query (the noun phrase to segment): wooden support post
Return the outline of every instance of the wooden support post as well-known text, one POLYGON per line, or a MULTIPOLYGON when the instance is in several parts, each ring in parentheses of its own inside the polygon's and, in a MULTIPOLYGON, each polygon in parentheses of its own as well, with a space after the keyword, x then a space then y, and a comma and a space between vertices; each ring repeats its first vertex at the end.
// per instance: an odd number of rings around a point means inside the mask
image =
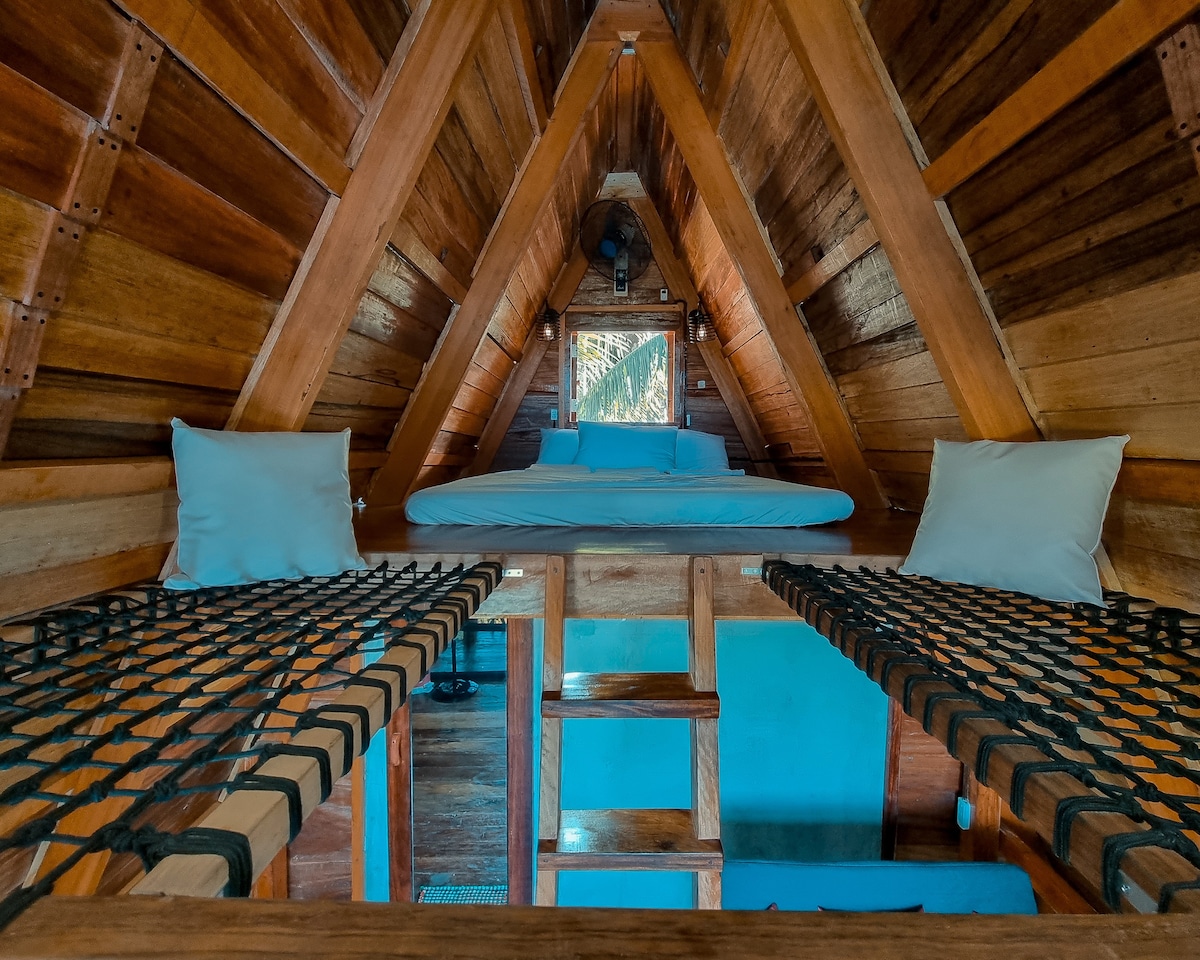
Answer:
POLYGON ((969 828, 962 833, 960 840, 960 859, 968 861, 994 862, 999 859, 999 840, 1003 802, 995 791, 980 783, 964 765, 962 794, 971 806, 971 818, 969 828))
POLYGON ((1175 121, 1175 134, 1180 140, 1184 140, 1200 173, 1200 25, 1190 23, 1183 26, 1157 47, 1159 61, 1175 121))
POLYGON ((901 755, 901 729, 904 712, 900 705, 889 696, 885 767, 883 811, 880 858, 887 861, 896 860, 899 829, 900 813, 898 789, 900 777, 901 755))
MULTIPOLYGON (((717 692, 714 602, 714 563, 712 557, 699 556, 691 558, 690 581, 689 645, 689 677, 695 692, 717 692)), ((719 719, 690 719, 692 788, 692 818, 695 838, 702 840, 721 838, 720 808, 719 719)), ((719 870, 696 871, 695 902, 699 909, 721 909, 721 875, 719 870)))
POLYGON ((407 701, 394 714, 387 727, 387 781, 389 860, 389 899, 394 902, 412 902, 414 898, 414 873, 413 852, 414 838, 413 817, 412 724, 411 703, 407 701))
POLYGON ((351 835, 350 840, 351 862, 351 900, 363 902, 366 898, 365 847, 365 810, 366 802, 365 761, 361 756, 354 760, 350 775, 351 797, 351 835))
MULTIPOLYGON (((929 195, 941 198, 1020 141, 1200 7, 1198 0, 1120 0, 1026 83, 961 138, 923 172, 929 195)), ((792 7, 801 5, 787 0, 792 7)))
MULTIPOLYGON (((560 556, 548 556, 546 562, 542 692, 562 690, 564 666, 564 623, 566 595, 565 560, 560 556)), ((559 718, 542 718, 541 723, 541 742, 538 832, 538 840, 556 840, 559 834, 561 805, 562 749, 563 721, 559 718)), ((537 871, 535 902, 543 907, 557 904, 558 871, 539 867, 537 871)))
POLYGON ((583 121, 595 105, 612 70, 620 45, 616 39, 595 41, 584 38, 569 66, 555 110, 544 132, 527 157, 476 268, 473 282, 456 316, 448 324, 402 414, 389 446, 390 457, 373 479, 367 502, 378 506, 402 504, 414 484, 497 305, 527 249, 539 217, 553 191, 562 163, 582 133, 583 121))
POLYGON ((852 177, 968 434, 973 438, 1032 440, 1039 436, 1003 350, 1003 342, 972 267, 951 236, 941 211, 928 194, 901 119, 903 108, 880 59, 857 3, 846 0, 772 0, 833 140, 852 177))
POLYGON ((758 222, 717 136, 709 124, 692 72, 672 35, 670 39, 639 42, 636 48, 650 84, 707 207, 723 243, 743 279, 775 351, 795 399, 807 413, 824 458, 840 486, 862 507, 879 507, 886 504, 872 474, 867 466, 854 428, 816 346, 788 296, 758 222))
POLYGON ((230 417, 228 428, 248 430, 299 430, 321 388, 329 368, 451 106, 459 75, 468 67, 492 9, 487 0, 463 0, 459 3, 424 3, 405 27, 414 36, 340 202, 310 243, 308 268, 298 270, 230 417))
POLYGON ((280 851, 264 873, 256 881, 252 890, 251 896, 256 899, 289 899, 289 850, 285 848, 280 851))
POLYGON ((533 621, 527 618, 512 618, 507 621, 506 711, 507 769, 507 876, 509 905, 525 905, 533 903, 533 868, 534 846, 533 815, 533 765, 532 738, 534 726, 533 621))

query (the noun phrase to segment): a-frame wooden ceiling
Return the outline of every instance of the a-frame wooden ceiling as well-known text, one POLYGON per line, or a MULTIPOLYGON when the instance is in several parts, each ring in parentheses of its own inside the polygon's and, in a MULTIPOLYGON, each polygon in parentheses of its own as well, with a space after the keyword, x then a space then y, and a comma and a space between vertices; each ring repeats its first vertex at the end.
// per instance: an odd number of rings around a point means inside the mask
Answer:
MULTIPOLYGON (((172 414, 209 427, 353 430, 352 480, 378 504, 479 466, 496 451, 532 371, 530 322, 546 300, 571 296, 582 262, 575 256, 579 217, 613 171, 636 171, 646 192, 644 219, 662 222, 655 252, 674 295, 703 298, 721 338, 704 359, 744 421, 738 431, 786 475, 839 483, 864 504, 921 505, 933 438, 1071 436, 1129 430, 1131 454, 1183 492, 1200 450, 1190 376, 1165 377, 1193 360, 1185 314, 1200 267, 1194 49, 1197 0, 866 0, 535 0, 331 1, 141 0, 0 0, 0 314, 3 318, 0 432, 11 490, 146 496, 170 483, 161 458, 172 414), (1155 310, 1165 333, 1119 322, 1133 310, 1155 310), (113 461, 84 474, 46 461, 98 457, 113 461), (1085 305, 1101 302, 1107 333, 1092 336, 1085 305)), ((152 507, 108 546, 63 553, 63 562, 158 542, 169 508, 152 507)), ((1128 552, 1128 569, 1162 563, 1128 552)))

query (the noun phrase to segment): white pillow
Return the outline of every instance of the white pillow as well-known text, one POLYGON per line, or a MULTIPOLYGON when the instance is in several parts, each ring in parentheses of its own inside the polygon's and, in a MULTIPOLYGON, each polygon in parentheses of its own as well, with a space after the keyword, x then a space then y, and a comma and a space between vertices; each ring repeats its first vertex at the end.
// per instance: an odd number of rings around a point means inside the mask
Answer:
POLYGON ((541 433, 541 443, 536 463, 561 465, 573 463, 575 457, 578 451, 579 437, 578 432, 573 429, 550 429, 542 428, 541 433))
POLYGON ((675 468, 683 472, 722 471, 730 469, 724 438, 720 436, 688 429, 678 431, 675 460, 675 468))
POLYGON ((169 588, 182 589, 339 574, 347 570, 365 568, 354 540, 348 471, 349 429, 335 434, 309 433, 248 433, 195 429, 174 418, 173 447, 179 496, 178 572, 164 583, 169 588))
POLYGON ((635 467, 651 467, 660 472, 665 472, 675 466, 675 456, 678 428, 671 426, 642 426, 588 422, 581 422, 578 427, 579 447, 574 462, 587 465, 593 469, 623 469, 635 467))
POLYGON ((1092 440, 1028 443, 987 441, 964 443, 936 440, 929 492, 911 552, 899 572, 1026 593, 1050 600, 1104 605, 1098 572, 1092 555, 1099 545, 1103 522, 1128 435, 1092 440))

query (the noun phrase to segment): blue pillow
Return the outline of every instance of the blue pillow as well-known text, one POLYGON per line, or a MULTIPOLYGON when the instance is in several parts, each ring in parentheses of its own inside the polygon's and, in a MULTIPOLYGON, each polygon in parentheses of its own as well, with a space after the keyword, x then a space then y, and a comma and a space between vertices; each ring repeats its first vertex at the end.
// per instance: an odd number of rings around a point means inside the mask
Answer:
POLYGON ((578 432, 573 429, 541 429, 541 444, 536 464, 564 465, 573 463, 578 450, 579 440, 578 432))
POLYGON ((623 469, 648 466, 663 473, 674 467, 678 428, 671 426, 655 427, 583 422, 578 425, 579 449, 574 462, 596 469, 623 469))
POLYGON ((191 428, 177 418, 172 421, 174 454, 179 498, 178 572, 166 581, 167 588, 188 589, 313 576, 331 576, 366 567, 358 553, 353 532, 348 468, 349 429, 338 433, 249 433, 191 428))
POLYGON ((679 471, 707 472, 717 470, 722 471, 730 469, 724 439, 720 436, 688 429, 679 431, 677 440, 675 469, 679 471))

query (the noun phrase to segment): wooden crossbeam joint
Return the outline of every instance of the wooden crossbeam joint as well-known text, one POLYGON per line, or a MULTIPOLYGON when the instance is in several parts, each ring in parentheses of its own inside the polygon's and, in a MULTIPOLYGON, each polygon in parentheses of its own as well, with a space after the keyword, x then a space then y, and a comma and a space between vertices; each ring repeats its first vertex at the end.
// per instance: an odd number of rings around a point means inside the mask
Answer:
POLYGON ((1156 48, 1161 69, 1175 121, 1174 133, 1177 138, 1184 141, 1200 173, 1200 26, 1193 22, 1184 25, 1156 48))

